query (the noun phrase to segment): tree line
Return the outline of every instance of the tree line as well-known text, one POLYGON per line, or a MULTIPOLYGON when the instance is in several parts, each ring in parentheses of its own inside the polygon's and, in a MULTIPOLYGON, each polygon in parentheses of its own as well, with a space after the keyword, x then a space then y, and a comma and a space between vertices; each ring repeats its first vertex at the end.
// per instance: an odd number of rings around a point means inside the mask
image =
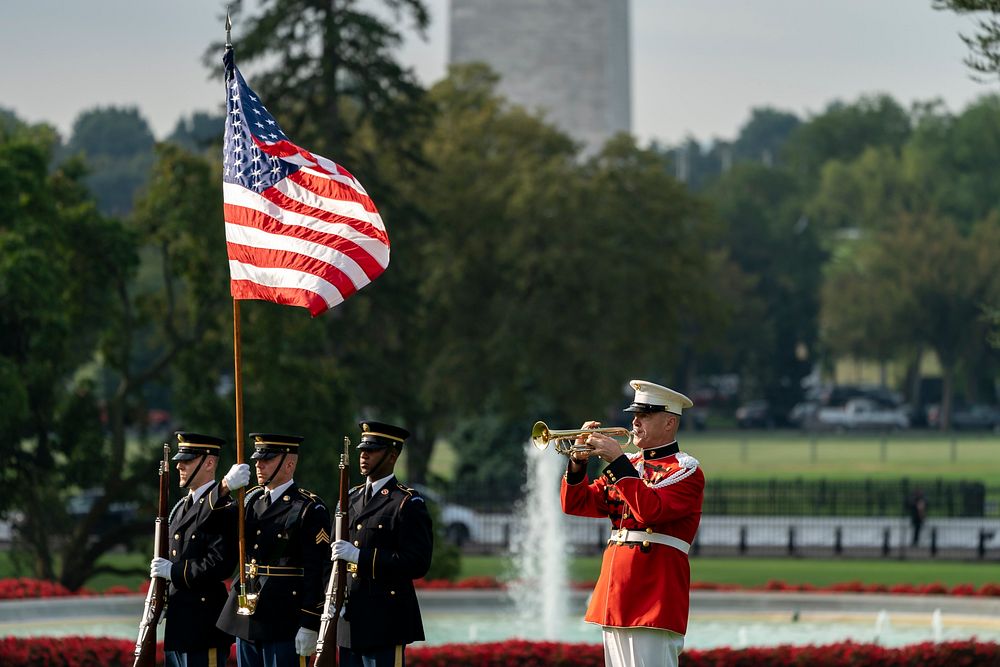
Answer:
MULTIPOLYGON (((497 75, 480 65, 456 67, 426 91, 392 56, 404 25, 426 26, 428 14, 419 0, 394 1, 398 23, 368 13, 354 2, 337 14, 301 0, 271 0, 246 17, 235 55, 289 137, 349 167, 372 194, 389 229, 393 260, 384 276, 327 315, 312 321, 306 311, 259 302, 243 302, 243 389, 247 430, 304 434, 302 485, 333 499, 338 444, 362 416, 403 424, 414 433, 406 448, 406 481, 427 482, 435 443, 450 441, 462 481, 505 479, 520 486, 524 446, 533 420, 571 426, 587 418, 620 419, 624 381, 639 376, 689 390, 706 374, 738 373, 744 393, 790 407, 801 395, 803 377, 841 355, 918 367, 926 351, 934 351, 944 371, 946 395, 988 396, 997 377, 998 356, 988 342, 1000 292, 994 266, 1000 225, 993 167, 1000 139, 1000 99, 987 96, 955 115, 933 102, 907 109, 885 95, 837 103, 806 120, 772 108, 755 110, 735 141, 644 147, 623 134, 590 157, 565 133, 496 94, 497 75)), ((171 428, 223 434, 233 443, 232 326, 220 189, 222 119, 206 113, 181 120, 168 140, 156 143, 137 110, 108 108, 82 113, 65 144, 49 125, 28 125, 6 112, 0 118, 0 282, 0 451, 6 488, 0 511, 16 520, 18 547, 39 574, 75 588, 104 568, 97 559, 113 547, 147 542, 161 432, 150 409, 168 410, 171 428), (138 519, 104 526, 111 507, 139 502, 138 519), (100 490, 82 513, 71 511, 68 500, 87 488, 100 490)), ((217 72, 221 47, 205 56, 217 72)))

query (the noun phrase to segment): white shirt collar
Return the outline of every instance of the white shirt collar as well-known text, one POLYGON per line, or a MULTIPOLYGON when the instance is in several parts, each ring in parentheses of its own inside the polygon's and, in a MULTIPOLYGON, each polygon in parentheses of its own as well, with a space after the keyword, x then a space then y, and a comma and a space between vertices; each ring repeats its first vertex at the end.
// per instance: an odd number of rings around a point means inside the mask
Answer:
POLYGON ((370 482, 372 489, 372 496, 380 490, 387 484, 390 479, 394 477, 394 473, 390 473, 390 474, 373 482, 370 482))
POLYGON ((196 489, 188 492, 192 497, 192 504, 196 502, 206 493, 208 489, 211 485, 216 484, 214 479, 207 482, 196 489))
POLYGON ((281 495, 286 490, 294 483, 294 480, 289 480, 289 481, 275 488, 267 491, 270 493, 271 501, 272 502, 276 501, 281 495))

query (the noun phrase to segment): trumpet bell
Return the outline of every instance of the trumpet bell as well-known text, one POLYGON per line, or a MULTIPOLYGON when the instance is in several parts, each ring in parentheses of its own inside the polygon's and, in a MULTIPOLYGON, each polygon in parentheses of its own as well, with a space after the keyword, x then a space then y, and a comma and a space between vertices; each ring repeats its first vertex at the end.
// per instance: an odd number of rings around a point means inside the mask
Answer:
POLYGON ((547 447, 550 439, 550 432, 545 423, 541 421, 537 421, 532 428, 531 441, 536 448, 543 450, 547 447))

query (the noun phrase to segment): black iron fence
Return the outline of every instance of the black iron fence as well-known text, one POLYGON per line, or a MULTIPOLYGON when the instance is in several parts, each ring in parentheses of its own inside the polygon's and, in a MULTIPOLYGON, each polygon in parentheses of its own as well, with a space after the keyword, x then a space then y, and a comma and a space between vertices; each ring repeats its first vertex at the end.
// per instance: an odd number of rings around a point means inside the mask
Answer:
MULTIPOLYGON (((706 485, 703 514, 707 516, 804 516, 887 517, 908 515, 910 503, 916 493, 921 493, 925 501, 927 518, 1000 518, 1000 486, 988 486, 981 481, 927 480, 894 479, 888 480, 831 480, 821 479, 709 480, 706 485)), ((456 484, 440 495, 442 501, 486 513, 509 513, 526 495, 518 484, 499 482, 491 484, 456 484)))
MULTIPOLYGON (((873 557, 937 557, 993 559, 1000 545, 1000 486, 986 486, 983 482, 939 480, 875 480, 777 479, 773 480, 714 480, 707 483, 701 526, 693 547, 694 553, 816 556, 847 555, 873 557), (921 530, 910 521, 908 503, 918 491, 925 500, 927 512, 921 530)), ((431 494, 440 506, 446 537, 471 553, 507 553, 519 530, 516 512, 527 495, 517 484, 496 483, 453 486, 447 493, 431 494)), ((566 540, 576 553, 601 553, 611 530, 606 519, 566 517, 566 540)), ((530 518, 533 508, 525 508, 530 518)))
POLYGON ((941 480, 915 482, 905 478, 893 480, 804 480, 709 480, 706 485, 703 514, 717 516, 900 516, 908 514, 915 495, 920 494, 924 500, 927 517, 978 518, 998 515, 997 499, 1000 495, 1000 487, 989 492, 983 482, 941 480))

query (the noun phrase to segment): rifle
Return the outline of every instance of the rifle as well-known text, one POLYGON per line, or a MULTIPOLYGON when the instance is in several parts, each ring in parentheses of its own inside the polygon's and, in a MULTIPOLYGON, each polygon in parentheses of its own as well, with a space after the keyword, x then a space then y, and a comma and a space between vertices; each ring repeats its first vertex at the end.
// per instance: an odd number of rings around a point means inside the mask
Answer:
MULTIPOLYGON (((338 646, 337 635, 339 616, 344 603, 346 582, 346 561, 340 560, 334 562, 334 567, 328 582, 316 649, 316 656, 312 667, 332 667, 338 664, 338 646), (330 648, 324 652, 325 646, 330 648)), ((350 438, 344 437, 344 452, 341 456, 338 506, 335 515, 335 540, 347 539, 349 535, 348 513, 347 508, 349 480, 349 456, 350 438)))
MULTIPOLYGON (((132 667, 154 667, 156 656, 156 628, 165 606, 168 580, 158 577, 152 577, 147 593, 134 652, 135 659, 132 667)), ((169 489, 169 461, 170 447, 168 443, 163 445, 163 457, 159 469, 159 491, 158 512, 155 523, 154 542, 154 556, 166 558, 168 549, 168 534, 167 509, 169 489)))

